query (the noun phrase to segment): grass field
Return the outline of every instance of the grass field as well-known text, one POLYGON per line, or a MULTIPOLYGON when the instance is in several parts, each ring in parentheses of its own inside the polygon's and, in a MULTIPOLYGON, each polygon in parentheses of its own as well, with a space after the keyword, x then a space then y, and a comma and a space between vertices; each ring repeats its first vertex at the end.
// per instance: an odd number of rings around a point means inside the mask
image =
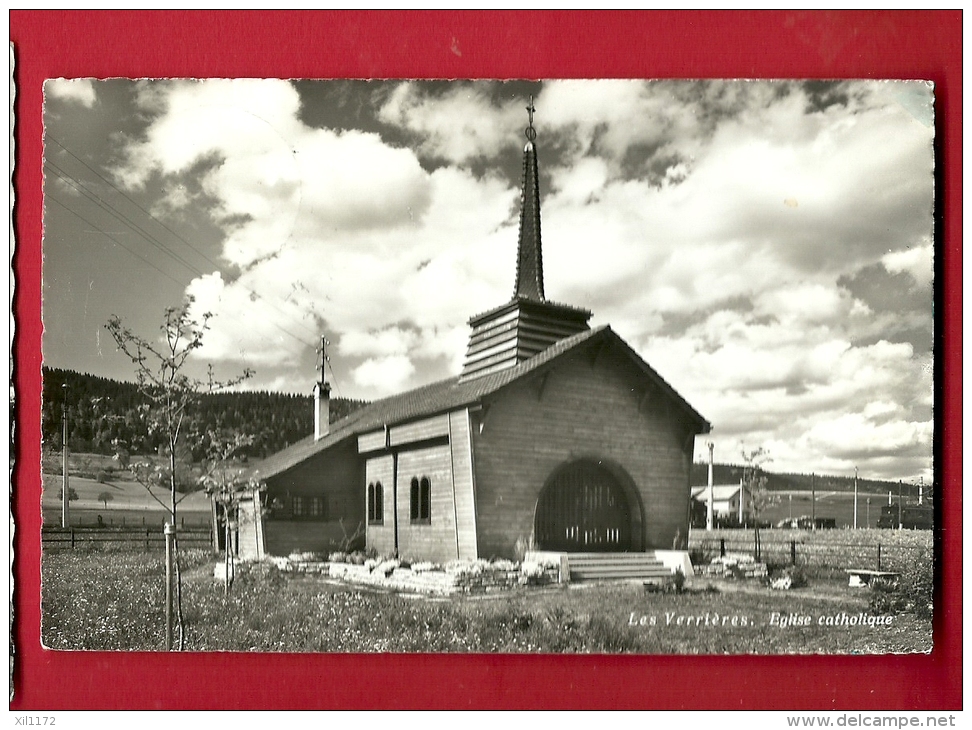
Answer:
MULTIPOLYGON (((70 502, 71 525, 95 525, 100 514, 105 525, 161 525, 165 522, 167 511, 151 496, 143 485, 131 481, 117 480, 101 483, 89 478, 70 476, 69 487, 78 494, 78 499, 70 502), (97 497, 102 493, 112 494, 111 499, 105 503, 97 497)), ((181 525, 206 525, 211 521, 211 508, 208 496, 201 492, 189 495, 178 504, 177 511, 181 525)), ((61 525, 61 501, 59 494, 63 480, 60 475, 43 474, 42 513, 45 524, 61 525)), ((156 489, 152 492, 167 505, 169 496, 166 490, 156 489)))
MULTIPOLYGON (((786 518, 798 518, 802 516, 835 519, 838 527, 852 527, 854 523, 854 492, 818 490, 814 493, 808 491, 780 491, 770 493, 776 497, 776 502, 764 509, 761 518, 775 524, 786 518)), ((857 500, 857 525, 861 528, 876 528, 881 515, 881 507, 888 504, 888 494, 859 492, 857 500)), ((896 492, 891 496, 897 500, 896 492)))
MULTIPOLYGON (((887 625, 827 625, 868 611, 868 591, 848 589, 845 582, 818 582, 805 589, 782 592, 743 582, 720 582, 720 589, 693 578, 686 594, 646 594, 639 583, 578 584, 568 589, 559 586, 474 597, 435 599, 356 590, 311 576, 285 574, 263 564, 243 572, 228 599, 212 580, 213 556, 200 551, 185 554, 183 579, 187 650, 306 652, 530 652, 686 654, 871 653, 930 651, 932 644, 931 622, 906 614, 892 616, 887 625), (780 617, 801 616, 796 625, 781 626, 780 617)), ((87 552, 50 552, 43 557, 42 641, 51 649, 161 650, 163 630, 162 557, 156 553, 87 552)))

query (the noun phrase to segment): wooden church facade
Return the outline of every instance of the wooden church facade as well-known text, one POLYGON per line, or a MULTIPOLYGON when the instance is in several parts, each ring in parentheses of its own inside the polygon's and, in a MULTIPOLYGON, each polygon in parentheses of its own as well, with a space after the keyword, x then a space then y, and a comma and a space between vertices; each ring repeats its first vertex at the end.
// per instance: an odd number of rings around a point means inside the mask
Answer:
POLYGON ((538 175, 531 112, 524 166, 515 290, 511 302, 470 319, 471 333, 463 370, 459 376, 369 404, 341 421, 328 424, 328 387, 323 378, 317 389, 317 433, 264 461, 256 474, 267 483, 264 535, 266 553, 335 550, 351 536, 363 533, 365 545, 381 554, 436 561, 513 556, 518 544, 530 543, 539 549, 566 552, 631 552, 684 549, 688 537, 691 466, 695 435, 708 431, 709 424, 609 327, 588 328, 589 311, 547 301, 543 291, 538 175))

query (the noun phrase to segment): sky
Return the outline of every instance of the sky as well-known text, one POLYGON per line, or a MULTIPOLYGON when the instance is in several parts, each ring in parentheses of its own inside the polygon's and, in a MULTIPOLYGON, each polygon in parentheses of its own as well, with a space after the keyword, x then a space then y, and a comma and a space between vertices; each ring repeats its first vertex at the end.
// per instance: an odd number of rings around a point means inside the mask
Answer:
POLYGON ((533 94, 540 170, 544 280, 547 298, 593 310, 592 325, 608 324, 714 426, 711 434, 696 439, 696 459, 704 460, 711 440, 719 462, 738 462, 742 453, 765 448, 770 470, 912 480, 933 478, 933 87, 923 82, 557 80, 538 82, 57 79, 45 84, 44 360, 52 366, 131 381, 134 371, 103 327, 112 314, 147 338, 155 335, 165 309, 193 296, 193 312, 213 314, 195 368, 210 364, 224 378, 252 368, 247 388, 309 394, 318 376, 319 338, 328 337, 329 376, 336 396, 373 399, 459 374, 471 317, 509 300, 513 292, 526 107, 533 94))

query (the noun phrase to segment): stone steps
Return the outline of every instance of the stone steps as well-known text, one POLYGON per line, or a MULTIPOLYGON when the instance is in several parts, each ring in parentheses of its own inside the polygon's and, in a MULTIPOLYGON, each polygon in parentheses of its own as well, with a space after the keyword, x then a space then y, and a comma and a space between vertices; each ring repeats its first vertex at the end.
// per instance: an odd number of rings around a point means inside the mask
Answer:
POLYGON ((627 579, 636 580, 670 578, 673 572, 656 558, 653 553, 569 553, 567 559, 571 581, 609 580, 627 579))

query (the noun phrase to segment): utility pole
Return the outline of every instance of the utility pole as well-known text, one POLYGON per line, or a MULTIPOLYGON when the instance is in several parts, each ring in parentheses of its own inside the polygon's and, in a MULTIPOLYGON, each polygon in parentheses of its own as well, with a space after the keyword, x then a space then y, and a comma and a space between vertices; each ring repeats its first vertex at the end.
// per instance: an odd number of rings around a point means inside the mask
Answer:
POLYGON ((814 530, 816 529, 815 511, 815 475, 813 472, 811 475, 811 517, 812 525, 811 529, 814 530))
POLYGON ((855 466, 854 489, 854 530, 858 529, 858 467, 855 466))
POLYGON ((897 507, 898 517, 898 529, 902 529, 902 482, 903 481, 899 480, 898 485, 898 503, 897 507))
MULTIPOLYGON (((714 472, 713 459, 714 445, 711 441, 707 443, 709 453, 708 468, 707 510, 706 519, 706 530, 711 531, 714 526, 714 472)), ((739 497, 742 498, 742 493, 739 497)))
POLYGON ((70 493, 69 482, 68 457, 68 432, 67 409, 67 384, 62 382, 62 492, 61 515, 62 528, 70 528, 70 514, 69 497, 70 493))

